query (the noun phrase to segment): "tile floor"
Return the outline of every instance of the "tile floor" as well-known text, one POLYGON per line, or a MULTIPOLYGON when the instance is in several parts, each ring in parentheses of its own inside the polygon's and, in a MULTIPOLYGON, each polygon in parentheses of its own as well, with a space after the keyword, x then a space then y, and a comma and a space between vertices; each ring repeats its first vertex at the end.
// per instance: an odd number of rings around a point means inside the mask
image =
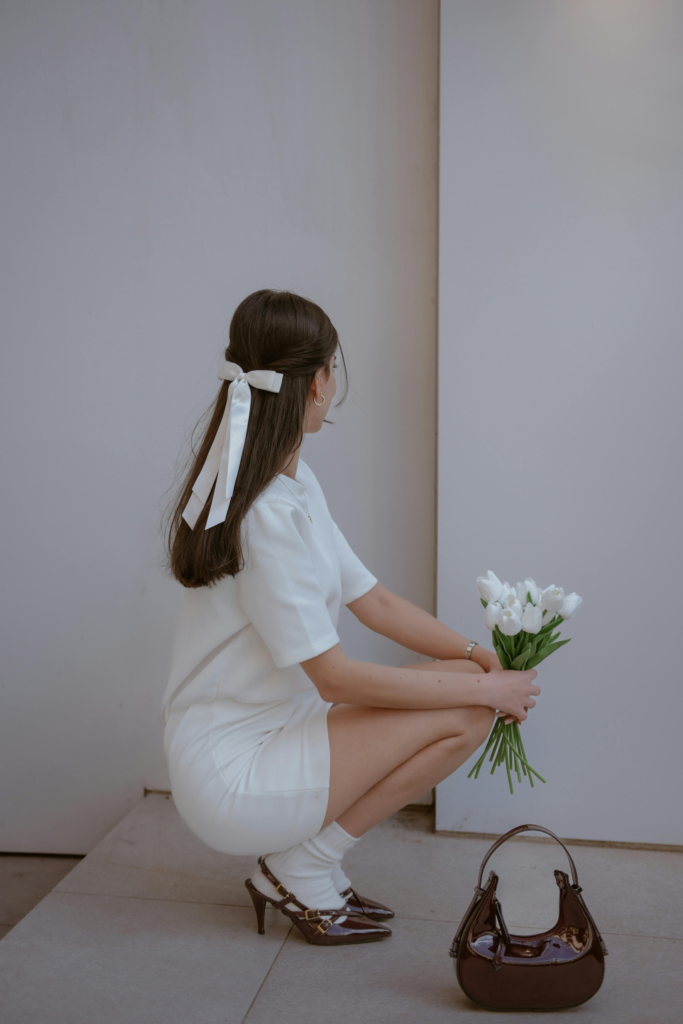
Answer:
MULTIPOLYGON (((0 942, 0 1019, 3 1024, 252 1024, 356 1021, 401 1024, 458 1024, 479 1019, 487 1012, 470 1004, 457 987, 448 950, 458 921, 469 900, 487 840, 433 834, 431 809, 405 810, 371 831, 344 862, 359 890, 390 904, 397 910, 392 939, 366 946, 331 949, 308 946, 281 914, 268 913, 265 937, 256 934, 253 912, 243 882, 253 867, 250 858, 226 858, 204 847, 182 824, 169 797, 149 795, 0 942)), ((591 1003, 559 1013, 592 1024, 679 1024, 683 1019, 683 854, 576 846, 573 850, 585 896, 610 949, 605 984, 591 1003)), ((538 930, 554 922, 558 895, 551 869, 563 865, 560 847, 517 838, 496 854, 492 863, 501 876, 500 895, 508 922, 518 931, 538 930)), ((509 1024, 530 1020, 530 1014, 506 1014, 509 1024)), ((558 1013, 532 1016, 534 1023, 558 1019, 558 1013)))

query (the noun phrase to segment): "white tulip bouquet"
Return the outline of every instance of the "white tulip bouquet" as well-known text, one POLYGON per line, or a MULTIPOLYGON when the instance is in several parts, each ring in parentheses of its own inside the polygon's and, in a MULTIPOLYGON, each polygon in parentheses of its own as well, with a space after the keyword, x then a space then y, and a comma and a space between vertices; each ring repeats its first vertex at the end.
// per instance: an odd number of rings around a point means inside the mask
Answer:
MULTIPOLYGON (((493 644, 503 669, 523 671, 533 668, 570 640, 559 640, 560 633, 556 631, 562 622, 573 617, 583 601, 576 593, 566 595, 561 587, 550 586, 541 591, 530 577, 513 588, 507 582, 503 583, 489 570, 487 576, 476 579, 481 601, 485 609, 485 626, 492 631, 493 644)), ((504 715, 498 718, 492 729, 484 752, 467 777, 478 777, 487 757, 492 764, 491 775, 500 765, 505 764, 511 794, 514 793, 512 775, 514 770, 520 783, 524 775, 534 787, 533 776, 545 783, 545 779, 528 763, 518 720, 506 725, 504 715)))

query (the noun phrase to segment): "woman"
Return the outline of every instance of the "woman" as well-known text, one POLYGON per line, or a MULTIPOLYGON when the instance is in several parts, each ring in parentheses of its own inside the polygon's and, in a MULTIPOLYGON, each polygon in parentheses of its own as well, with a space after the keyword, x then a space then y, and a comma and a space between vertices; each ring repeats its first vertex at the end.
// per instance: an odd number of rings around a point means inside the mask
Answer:
POLYGON ((267 902, 289 916, 311 944, 334 945, 371 941, 389 936, 390 909, 357 894, 341 868, 342 857, 367 830, 455 771, 487 737, 496 711, 524 721, 538 691, 534 672, 503 672, 495 656, 383 587, 352 552, 330 515, 318 481, 298 455, 304 434, 319 431, 336 392, 335 357, 341 351, 334 325, 317 305, 292 293, 263 290, 246 297, 234 314, 215 407, 169 522, 168 545, 171 572, 187 588, 176 635, 170 677, 163 703, 166 753, 175 803, 187 824, 207 845, 228 854, 259 854, 259 868, 246 883, 262 934, 267 902), (401 668, 356 662, 342 652, 336 629, 340 606, 345 604, 365 626, 437 661, 401 668))

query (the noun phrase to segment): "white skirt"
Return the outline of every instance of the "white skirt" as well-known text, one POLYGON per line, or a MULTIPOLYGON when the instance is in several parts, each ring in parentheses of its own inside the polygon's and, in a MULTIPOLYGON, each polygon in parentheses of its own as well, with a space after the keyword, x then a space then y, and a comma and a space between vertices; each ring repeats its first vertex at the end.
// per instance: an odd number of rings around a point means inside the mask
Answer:
POLYGON ((286 701, 250 705, 227 699, 195 704, 171 714, 165 728, 164 743, 174 800, 180 815, 195 835, 212 848, 230 855, 257 855, 284 850, 319 833, 325 817, 329 795, 330 757, 326 715, 332 705, 322 700, 317 691, 306 691, 286 701))

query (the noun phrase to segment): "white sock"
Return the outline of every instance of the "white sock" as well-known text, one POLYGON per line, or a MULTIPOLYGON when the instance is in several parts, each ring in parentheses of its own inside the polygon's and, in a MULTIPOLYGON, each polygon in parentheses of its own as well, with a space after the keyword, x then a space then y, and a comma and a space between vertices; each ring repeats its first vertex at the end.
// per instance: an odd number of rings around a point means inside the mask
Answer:
MULTIPOLYGON (((314 837, 284 851, 268 854, 265 859, 268 867, 276 878, 293 893, 298 900, 308 908, 334 909, 342 907, 344 903, 332 879, 332 867, 339 864, 345 852, 357 843, 357 839, 349 835, 337 822, 333 822, 314 837)), ((275 888, 258 869, 251 878, 252 884, 264 894, 275 899, 281 899, 275 888)), ((297 909, 293 904, 289 904, 293 909, 297 909)))
POLYGON ((352 883, 343 870, 340 862, 335 862, 332 869, 332 881, 338 893, 342 893, 349 889, 352 883))

